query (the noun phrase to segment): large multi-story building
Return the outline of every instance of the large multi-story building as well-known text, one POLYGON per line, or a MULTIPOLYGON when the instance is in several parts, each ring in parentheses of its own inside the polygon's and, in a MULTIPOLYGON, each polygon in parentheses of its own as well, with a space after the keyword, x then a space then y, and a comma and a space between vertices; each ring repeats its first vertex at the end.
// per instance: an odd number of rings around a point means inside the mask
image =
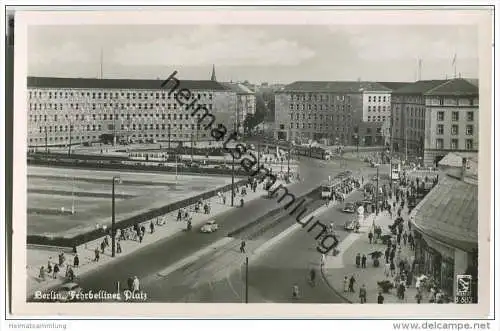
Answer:
POLYGON ((336 82, 317 82, 299 81, 286 86, 282 89, 275 92, 275 138, 303 142, 310 140, 320 141, 324 140, 332 144, 357 145, 380 145, 384 143, 382 137, 382 124, 390 115, 390 89, 376 82, 363 82, 359 81, 349 82, 342 81, 336 82))
POLYGON ((478 152, 479 146, 479 95, 478 86, 472 84, 464 79, 452 79, 426 92, 425 97, 426 112, 425 119, 424 163, 431 165, 437 163, 444 156, 450 152, 457 152, 474 154, 478 152))
POLYGON ((240 83, 231 83, 220 83, 234 92, 235 92, 237 96, 237 100, 236 111, 237 120, 241 128, 247 116, 255 114, 256 108, 256 98, 255 93, 246 86, 240 83))
MULTIPOLYGON (((169 93, 170 89, 162 88, 162 80, 102 79, 35 77, 27 77, 28 93, 27 107, 28 111, 28 147, 76 144, 97 141, 103 133, 135 140, 153 139, 159 141, 205 141, 213 140, 209 131, 204 129, 204 122, 200 123, 176 99, 177 92, 169 93)), ((236 121, 237 94, 214 80, 181 80, 176 90, 185 89, 191 91, 191 99, 197 99, 197 105, 205 105, 210 113, 216 117, 216 123, 224 124, 230 131, 234 128, 236 121)), ((200 111, 196 116, 204 116, 200 111)))
POLYGON ((432 165, 450 151, 465 152, 463 151, 477 152, 477 132, 478 120, 477 116, 478 102, 478 88, 464 79, 453 79, 449 80, 434 80, 418 81, 392 92, 392 114, 392 150, 397 153, 403 153, 406 157, 421 157, 426 165, 432 165))

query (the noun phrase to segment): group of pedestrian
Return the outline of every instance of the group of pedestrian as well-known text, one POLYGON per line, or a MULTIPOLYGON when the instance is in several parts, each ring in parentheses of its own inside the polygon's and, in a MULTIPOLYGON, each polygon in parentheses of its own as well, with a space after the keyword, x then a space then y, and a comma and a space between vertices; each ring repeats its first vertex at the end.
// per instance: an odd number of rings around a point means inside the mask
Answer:
POLYGON ((73 281, 76 277, 76 273, 74 269, 78 268, 80 264, 79 256, 76 252, 73 258, 73 265, 67 262, 65 253, 61 251, 58 256, 58 261, 56 264, 52 259, 52 257, 49 257, 46 267, 43 264, 39 269, 39 273, 38 278, 44 282, 48 277, 54 279, 59 279, 59 274, 63 267, 66 266, 66 270, 64 276, 68 281, 73 281))

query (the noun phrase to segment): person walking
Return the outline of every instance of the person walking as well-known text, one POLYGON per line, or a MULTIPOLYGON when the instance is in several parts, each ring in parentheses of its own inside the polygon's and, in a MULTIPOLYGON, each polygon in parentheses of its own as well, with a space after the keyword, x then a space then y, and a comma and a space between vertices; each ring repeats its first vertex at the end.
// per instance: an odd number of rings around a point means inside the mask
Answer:
POLYGON ((137 276, 134 276, 133 283, 133 294, 137 292, 139 292, 140 288, 140 284, 139 280, 137 276))
POLYGON ((352 275, 349 280, 349 292, 355 293, 354 289, 354 285, 356 281, 354 277, 354 275, 352 275))
POLYGON ((378 304, 382 304, 384 303, 384 299, 385 299, 381 292, 378 293, 377 302, 378 304))
POLYGON ((361 259, 361 268, 366 268, 366 264, 367 258, 365 254, 364 253, 361 259))
POLYGON ((45 267, 42 265, 40 268, 39 273, 39 277, 38 275, 39 279, 41 279, 43 281, 45 281, 46 277, 45 271, 45 267))
POLYGON ((242 241, 240 245, 240 253, 244 253, 246 252, 245 250, 246 242, 244 241, 242 241))
POLYGON ((79 266, 79 258, 78 254, 75 254, 75 255, 73 259, 73 266, 74 268, 78 268, 79 266))
POLYGON ((362 304, 366 303, 366 295, 367 297, 366 287, 364 283, 360 289, 359 288, 359 293, 360 303, 362 304))
POLYGON ((123 253, 122 252, 122 250, 121 245, 119 240, 116 244, 116 246, 117 254, 123 253))
POLYGON ((150 233, 153 234, 154 233, 154 229, 155 229, 153 221, 151 221, 150 224, 150 233))
POLYGON ((100 257, 100 253, 98 248, 96 246, 95 252, 94 250, 95 256, 94 261, 97 262, 99 262, 100 257))
POLYGON ((315 284, 316 272, 314 268, 313 267, 310 271, 310 282, 311 286, 313 286, 314 288, 315 284))
POLYGON ((361 263, 361 257, 360 253, 357 253, 356 257, 355 258, 355 263, 357 268, 359 268, 361 263))
POLYGON ((56 278, 57 280, 59 269, 60 271, 59 266, 58 264, 55 264, 53 270, 53 277, 55 280, 56 278))
POLYGON ((373 234, 371 230, 368 235, 369 243, 372 244, 373 236, 373 234))
POLYGON ((300 294, 299 292, 299 288, 297 284, 294 284, 292 288, 292 295, 293 299, 298 299, 300 294))

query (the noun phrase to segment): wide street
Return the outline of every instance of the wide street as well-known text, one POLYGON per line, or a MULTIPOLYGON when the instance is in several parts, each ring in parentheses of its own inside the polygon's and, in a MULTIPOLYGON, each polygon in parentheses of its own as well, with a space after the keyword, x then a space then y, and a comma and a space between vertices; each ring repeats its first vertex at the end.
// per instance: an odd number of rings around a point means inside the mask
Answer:
MULTIPOLYGON (((240 236, 248 235, 247 231, 234 235, 234 240, 178 270, 173 270, 164 276, 157 274, 168 267, 219 240, 225 238, 234 231, 266 214, 277 207, 276 200, 263 197, 247 203, 243 208, 236 208, 217 217, 217 221, 221 228, 218 232, 211 234, 201 234, 196 227, 189 233, 183 232, 159 242, 150 245, 135 253, 106 265, 92 273, 81 276, 78 281, 83 289, 97 291, 101 290, 116 291, 117 281, 125 285, 128 277, 135 276, 141 279, 142 289, 147 293, 150 301, 177 302, 241 302, 243 297, 243 281, 244 269, 240 270, 243 263, 243 257, 239 252, 240 236)), ((307 293, 305 283, 309 267, 319 262, 319 253, 315 250, 312 234, 300 230, 250 263, 249 274, 249 296, 251 302, 273 301, 278 302, 289 301, 292 283, 297 282, 305 292, 301 302, 338 302, 331 291, 322 283, 318 272, 319 285, 307 293)), ((323 179, 349 168, 356 175, 358 169, 362 169, 366 179, 376 171, 357 161, 324 161, 301 158, 300 175, 304 180, 291 186, 288 190, 298 196, 317 186, 323 179)), ((279 221, 277 226, 267 229, 256 231, 257 235, 248 243, 248 251, 284 230, 295 222, 294 218, 289 217, 279 221)), ((343 214, 335 208, 320 218, 326 220, 335 219, 339 227, 349 215, 343 214)), ((355 193, 350 199, 360 199, 359 193, 355 193)), ((313 201, 316 207, 322 203, 313 201)))

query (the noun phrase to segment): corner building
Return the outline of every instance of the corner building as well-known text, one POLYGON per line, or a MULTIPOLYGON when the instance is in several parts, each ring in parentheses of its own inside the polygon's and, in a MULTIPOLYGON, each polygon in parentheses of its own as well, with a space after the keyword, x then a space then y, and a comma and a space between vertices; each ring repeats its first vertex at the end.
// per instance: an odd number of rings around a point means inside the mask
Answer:
POLYGON ((322 141, 328 144, 358 145, 383 145, 382 126, 384 122, 390 114, 390 106, 391 90, 376 82, 317 82, 299 81, 286 86, 275 93, 275 139, 303 142, 310 140, 322 141))
POLYGON ((187 111, 176 99, 176 91, 187 88, 191 93, 191 99, 198 100, 197 105, 205 105, 208 110, 216 119, 214 125, 224 124, 230 132, 236 124, 237 94, 215 81, 180 80, 180 84, 174 92, 168 95, 170 89, 161 87, 163 80, 103 79, 34 77, 27 77, 28 136, 28 146, 32 148, 46 146, 64 146, 70 144, 79 144, 98 141, 101 134, 111 134, 118 137, 136 140, 153 139, 157 141, 181 142, 186 141, 213 141, 209 129, 204 129, 204 125, 209 123, 209 118, 198 124, 198 118, 204 114, 200 110, 195 117, 191 116, 192 110, 187 111))

